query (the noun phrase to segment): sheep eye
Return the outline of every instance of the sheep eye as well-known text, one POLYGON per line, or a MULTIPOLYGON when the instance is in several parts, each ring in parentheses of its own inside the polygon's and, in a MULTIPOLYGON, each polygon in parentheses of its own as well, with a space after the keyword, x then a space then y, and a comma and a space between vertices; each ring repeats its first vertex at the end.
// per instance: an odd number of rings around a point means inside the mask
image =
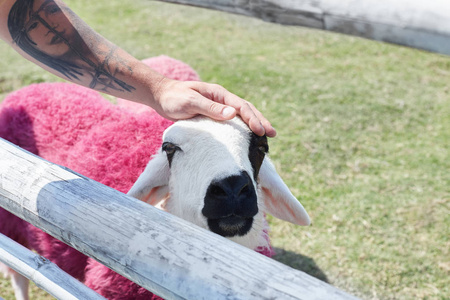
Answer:
POLYGON ((176 151, 181 150, 181 148, 176 145, 169 142, 164 142, 162 146, 162 150, 166 153, 169 164, 169 167, 171 167, 173 158, 176 151))
POLYGON ((168 155, 173 155, 177 150, 181 150, 178 146, 169 142, 164 142, 162 146, 162 150, 168 155))

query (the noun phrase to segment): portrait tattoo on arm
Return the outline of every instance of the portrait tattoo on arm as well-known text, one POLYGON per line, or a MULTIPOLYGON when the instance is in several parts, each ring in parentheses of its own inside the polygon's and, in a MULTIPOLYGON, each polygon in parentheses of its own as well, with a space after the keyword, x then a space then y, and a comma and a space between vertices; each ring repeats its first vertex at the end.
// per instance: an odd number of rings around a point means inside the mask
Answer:
POLYGON ((69 80, 87 85, 91 88, 105 92, 111 92, 111 90, 131 92, 136 89, 116 77, 120 75, 132 74, 132 70, 118 54, 118 48, 99 36, 79 19, 71 10, 58 0, 17 0, 11 9, 8 18, 8 29, 16 45, 26 53, 38 61, 59 72, 69 80))

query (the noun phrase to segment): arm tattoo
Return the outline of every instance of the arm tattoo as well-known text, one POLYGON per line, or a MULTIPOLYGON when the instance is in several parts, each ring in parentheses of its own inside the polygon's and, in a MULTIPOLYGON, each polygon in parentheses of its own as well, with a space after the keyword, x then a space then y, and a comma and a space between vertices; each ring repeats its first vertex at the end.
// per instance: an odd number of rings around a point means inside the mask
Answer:
POLYGON ((73 12, 58 0, 17 0, 11 9, 8 19, 8 28, 14 43, 26 53, 35 59, 64 75, 68 80, 90 82, 88 87, 106 92, 113 90, 132 92, 134 87, 117 78, 117 74, 131 74, 132 70, 118 54, 118 48, 109 44, 84 25, 73 12))

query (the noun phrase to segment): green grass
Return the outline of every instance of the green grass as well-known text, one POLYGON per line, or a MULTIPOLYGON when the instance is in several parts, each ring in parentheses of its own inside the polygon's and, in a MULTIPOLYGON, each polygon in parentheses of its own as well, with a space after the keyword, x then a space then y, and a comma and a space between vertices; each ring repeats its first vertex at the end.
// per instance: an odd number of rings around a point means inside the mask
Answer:
MULTIPOLYGON (((279 252, 275 259, 305 271, 364 299, 448 299, 450 282, 450 212, 450 57, 311 29, 276 25, 250 18, 196 8, 149 1, 113 0, 105 1, 69 0, 68 5, 99 32, 140 59, 165 54, 187 62, 197 70, 204 81, 218 83, 255 104, 269 119, 278 131, 278 137, 270 141, 271 156, 284 180, 312 216, 312 227, 297 227, 270 217, 272 242, 279 252)), ((54 81, 58 79, 22 59, 4 44, 0 44, 0 97, 32 82, 54 81)), ((0 281, 0 296, 8 300, 12 297, 5 281, 0 281)))

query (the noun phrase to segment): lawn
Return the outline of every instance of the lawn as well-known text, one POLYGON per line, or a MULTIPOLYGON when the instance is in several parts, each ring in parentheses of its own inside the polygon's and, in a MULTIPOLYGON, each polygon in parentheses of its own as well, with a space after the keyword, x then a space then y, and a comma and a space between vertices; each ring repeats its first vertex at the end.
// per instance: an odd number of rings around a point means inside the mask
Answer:
MULTIPOLYGON (((89 24, 106 37, 140 59, 163 54, 185 61, 198 71, 204 81, 219 83, 240 96, 254 103, 274 125, 279 135, 270 141, 271 156, 281 176, 310 214, 313 224, 309 227, 298 227, 270 217, 272 242, 278 253, 275 259, 311 274, 363 299, 448 299, 450 295, 450 150, 450 57, 312 29, 277 25, 246 17, 191 7, 140 0, 71 0, 68 5, 89 24)), ((34 82, 55 81, 59 79, 24 60, 4 43, 0 43, 0 101, 10 92, 34 82)), ((13 299, 8 280, 0 280, 0 298, 13 299)), ((49 299, 34 288, 32 299, 49 299)))

